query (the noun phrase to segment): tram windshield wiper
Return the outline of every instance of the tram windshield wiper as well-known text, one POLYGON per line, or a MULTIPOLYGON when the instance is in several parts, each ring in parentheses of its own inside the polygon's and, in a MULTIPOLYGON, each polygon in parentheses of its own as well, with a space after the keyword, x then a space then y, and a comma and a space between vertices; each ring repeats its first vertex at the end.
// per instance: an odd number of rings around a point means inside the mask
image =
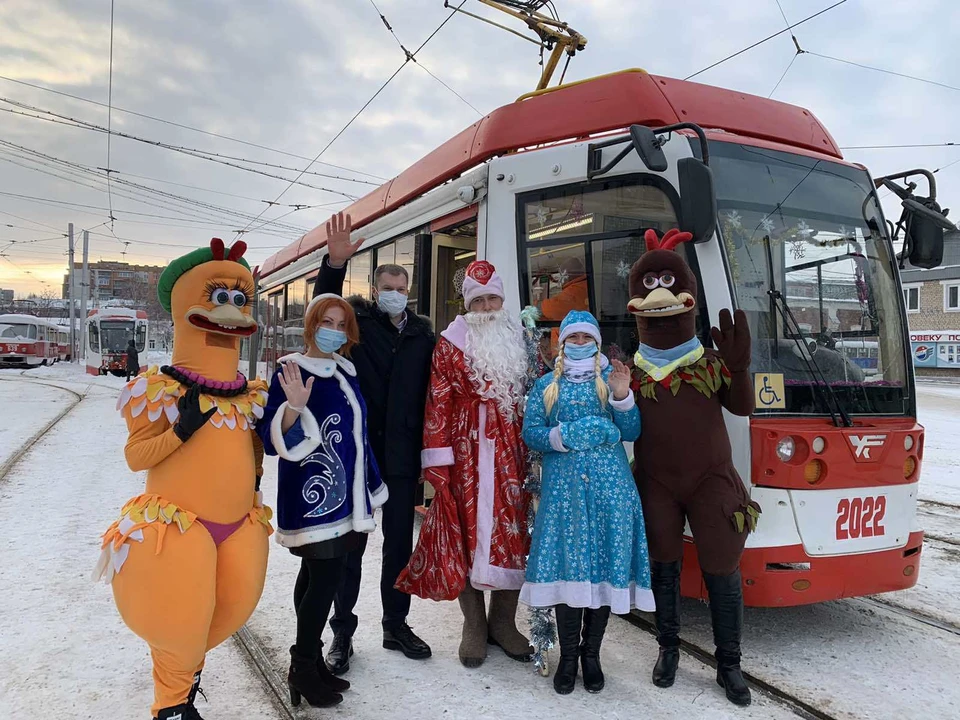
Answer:
POLYGON ((797 345, 799 356, 804 363, 818 391, 813 392, 813 396, 819 400, 836 427, 852 427, 853 423, 843 406, 835 390, 827 381, 814 355, 807 342, 809 338, 805 335, 781 291, 776 287, 772 252, 770 246, 769 236, 764 236, 764 243, 768 264, 769 286, 768 293, 775 308, 780 315, 785 329, 797 345))

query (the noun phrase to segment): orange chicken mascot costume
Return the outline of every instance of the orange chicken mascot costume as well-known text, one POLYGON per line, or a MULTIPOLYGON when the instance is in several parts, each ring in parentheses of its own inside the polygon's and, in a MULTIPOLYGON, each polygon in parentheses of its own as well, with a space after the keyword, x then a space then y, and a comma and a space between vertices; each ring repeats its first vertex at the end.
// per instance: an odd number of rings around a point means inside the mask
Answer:
POLYGON ((202 720, 194 705, 206 652, 234 634, 251 615, 261 596, 266 570, 271 512, 263 506, 259 489, 263 451, 253 427, 266 401, 267 384, 260 380, 247 381, 238 371, 240 339, 257 331, 251 312, 255 280, 242 256, 246 244, 237 241, 228 252, 216 237, 209 245, 173 261, 159 278, 158 299, 174 318, 174 350, 171 366, 153 367, 126 385, 117 403, 130 432, 124 453, 131 471, 147 471, 145 492, 125 503, 119 519, 104 533, 102 554, 95 575, 112 584, 115 601, 125 624, 151 646, 154 688, 153 717, 159 720, 202 720))

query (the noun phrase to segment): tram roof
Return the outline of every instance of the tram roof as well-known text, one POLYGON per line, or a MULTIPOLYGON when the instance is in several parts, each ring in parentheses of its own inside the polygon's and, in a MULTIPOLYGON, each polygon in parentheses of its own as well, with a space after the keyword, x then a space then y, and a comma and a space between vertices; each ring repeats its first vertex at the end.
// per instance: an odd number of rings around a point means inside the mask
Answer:
POLYGON ((22 323, 23 324, 35 324, 49 327, 57 325, 51 319, 38 317, 33 315, 12 313, 10 314, 0 314, 0 324, 22 323))
MULTIPOLYGON (((840 148, 817 118, 804 108, 740 92, 687 81, 652 75, 636 68, 528 94, 482 118, 373 191, 354 202, 343 211, 351 215, 354 228, 362 227, 469 169, 506 152, 628 128, 635 123, 652 127, 687 122, 757 140, 778 143, 841 159, 840 148)), ((322 224, 267 259, 260 269, 260 277, 267 277, 326 244, 326 224, 322 224)))

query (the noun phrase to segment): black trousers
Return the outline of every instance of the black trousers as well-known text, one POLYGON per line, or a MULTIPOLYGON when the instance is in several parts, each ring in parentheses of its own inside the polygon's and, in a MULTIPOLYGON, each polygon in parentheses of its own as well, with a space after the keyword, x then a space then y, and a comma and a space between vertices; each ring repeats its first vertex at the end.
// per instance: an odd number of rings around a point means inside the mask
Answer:
MULTIPOLYGON (((408 477, 388 477, 386 481, 389 491, 389 497, 382 509, 381 527, 383 535, 383 548, 380 587, 383 612, 382 627, 388 630, 404 624, 410 609, 411 596, 393 588, 397 578, 409 561, 413 550, 414 515, 415 499, 419 483, 418 476, 408 477)), ((354 612, 360 589, 362 561, 365 546, 347 555, 343 578, 334 600, 334 615, 330 622, 334 634, 352 637, 357 628, 358 618, 354 612)))
POLYGON ((301 567, 294 589, 294 604, 297 616, 296 648, 300 655, 307 658, 319 658, 322 645, 321 636, 327 621, 335 592, 343 576, 347 556, 328 559, 301 559, 301 567))

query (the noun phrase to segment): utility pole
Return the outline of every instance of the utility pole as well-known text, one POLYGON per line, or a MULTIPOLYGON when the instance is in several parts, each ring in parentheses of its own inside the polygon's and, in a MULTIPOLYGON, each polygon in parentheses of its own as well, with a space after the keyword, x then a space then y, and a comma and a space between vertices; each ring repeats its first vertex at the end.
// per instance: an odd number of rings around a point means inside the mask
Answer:
MULTIPOLYGON (((82 264, 81 285, 80 318, 81 328, 85 328, 85 322, 87 315, 87 306, 89 290, 88 255, 89 231, 83 230, 83 249, 82 264)), ((80 356, 81 360, 85 360, 85 349, 86 343, 81 329, 80 356)))
POLYGON ((75 315, 76 314, 75 301, 74 264, 74 228, 73 223, 68 223, 68 266, 69 288, 69 315, 70 345, 71 349, 70 354, 70 361, 74 363, 77 359, 76 346, 76 338, 75 315))

